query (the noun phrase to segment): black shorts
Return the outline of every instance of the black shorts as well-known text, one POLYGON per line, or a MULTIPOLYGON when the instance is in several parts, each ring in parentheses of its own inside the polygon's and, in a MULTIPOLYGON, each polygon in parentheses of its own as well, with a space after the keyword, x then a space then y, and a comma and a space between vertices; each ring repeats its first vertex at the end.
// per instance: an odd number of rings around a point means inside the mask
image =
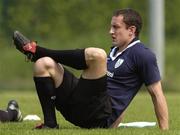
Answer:
POLYGON ((66 120, 78 126, 85 128, 106 128, 108 127, 107 120, 110 116, 112 112, 110 97, 107 93, 106 86, 106 82, 107 76, 104 76, 98 79, 85 79, 81 78, 79 79, 75 77, 72 73, 65 69, 64 74, 64 78, 62 83, 61 86, 56 89, 56 109, 59 110, 66 120))

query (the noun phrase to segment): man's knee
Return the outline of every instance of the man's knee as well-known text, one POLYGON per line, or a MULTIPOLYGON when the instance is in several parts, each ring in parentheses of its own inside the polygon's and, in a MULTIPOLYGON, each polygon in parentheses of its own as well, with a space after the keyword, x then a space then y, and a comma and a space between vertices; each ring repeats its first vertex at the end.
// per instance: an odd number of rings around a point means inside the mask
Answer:
POLYGON ((61 84, 63 80, 64 70, 63 66, 55 62, 52 58, 48 57, 44 57, 39 59, 35 62, 34 67, 34 76, 37 77, 53 77, 51 78, 55 81, 54 82, 56 89, 61 84))
POLYGON ((54 69, 57 64, 52 58, 48 57, 44 57, 39 59, 34 63, 34 75, 37 76, 35 75, 39 75, 42 76, 40 75, 47 76, 48 75, 49 77, 49 70, 54 69))
POLYGON ((104 62, 102 61, 106 62, 107 56, 106 52, 102 49, 98 48, 86 48, 85 51, 85 56, 87 61, 95 61, 104 62))
POLYGON ((107 57, 106 53, 103 49, 97 48, 89 48, 85 49, 85 51, 86 63, 88 67, 86 70, 85 69, 82 75, 85 78, 92 79, 96 79, 101 77, 105 75, 107 70, 107 57))

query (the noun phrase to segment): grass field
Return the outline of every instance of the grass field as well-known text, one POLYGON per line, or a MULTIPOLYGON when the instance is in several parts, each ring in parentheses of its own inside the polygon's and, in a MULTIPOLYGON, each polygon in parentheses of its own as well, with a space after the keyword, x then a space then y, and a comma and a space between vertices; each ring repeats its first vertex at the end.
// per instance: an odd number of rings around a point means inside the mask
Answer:
MULTIPOLYGON (((33 130, 31 129, 38 123, 40 123, 40 121, 26 121, 19 123, 0 123, 0 135, 6 135, 4 134, 11 135, 45 135, 43 134, 50 135, 58 135, 56 134, 65 135, 70 135, 68 134, 75 135, 115 135, 119 134, 126 135, 135 135, 133 134, 142 135, 158 135, 163 133, 159 130, 157 124, 155 127, 143 128, 129 128, 107 129, 92 129, 90 130, 86 129, 82 129, 71 124, 63 119, 63 117, 57 112, 58 123, 60 124, 60 129, 58 130, 45 130, 41 131, 33 130)), ((25 91, 0 91, 0 108, 6 108, 7 102, 11 99, 15 99, 19 102, 23 115, 24 116, 30 114, 36 114, 42 118, 42 115, 38 99, 37 100, 36 92, 27 90, 25 91)), ((140 92, 135 98, 129 107, 127 111, 124 119, 123 122, 144 121, 156 121, 150 96, 145 92, 140 92)), ((164 133, 162 134, 169 135, 180 135, 180 125, 179 127, 180 121, 179 113, 180 101, 179 94, 177 93, 166 93, 167 101, 168 101, 170 121, 170 130, 162 132, 164 133)))

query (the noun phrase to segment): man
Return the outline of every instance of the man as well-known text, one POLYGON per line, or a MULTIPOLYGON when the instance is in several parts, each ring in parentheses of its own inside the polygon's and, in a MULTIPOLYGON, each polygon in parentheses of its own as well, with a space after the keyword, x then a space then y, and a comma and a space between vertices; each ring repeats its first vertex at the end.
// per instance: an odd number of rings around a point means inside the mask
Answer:
POLYGON ((11 99, 8 103, 7 108, 6 110, 0 110, 0 122, 12 122, 10 121, 18 122, 22 121, 22 117, 23 119, 21 112, 19 108, 19 106, 17 102, 18 101, 12 100, 11 99))
POLYGON ((90 48, 71 50, 51 50, 38 46, 36 42, 31 41, 17 31, 14 32, 13 37, 14 43, 17 49, 26 55, 34 64, 34 80, 37 92, 41 105, 44 117, 44 123, 36 127, 37 129, 50 128, 58 128, 55 113, 55 108, 61 112, 65 119, 78 126, 85 128, 107 128, 111 127, 113 128, 117 127, 121 120, 123 113, 144 82, 152 98, 160 129, 168 129, 168 111, 166 101, 162 91, 159 72, 154 54, 140 42, 138 38, 142 25, 141 17, 137 12, 131 9, 122 9, 114 12, 111 22, 110 34, 112 38, 112 42, 113 46, 108 57, 106 55, 105 51, 99 48, 90 47, 90 48), (83 70, 81 77, 79 79, 62 66, 64 65, 83 70))

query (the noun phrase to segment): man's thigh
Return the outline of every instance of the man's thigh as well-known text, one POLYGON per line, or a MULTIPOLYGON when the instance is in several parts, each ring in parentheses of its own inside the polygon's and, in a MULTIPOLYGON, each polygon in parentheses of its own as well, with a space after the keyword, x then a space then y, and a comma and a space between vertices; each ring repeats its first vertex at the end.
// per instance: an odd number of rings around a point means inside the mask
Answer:
POLYGON ((111 115, 112 111, 109 94, 107 94, 106 87, 106 76, 102 77, 97 79, 86 79, 80 78, 77 85, 72 92, 72 94, 66 106, 65 107, 64 105, 62 110, 65 112, 60 111, 65 114, 64 115, 67 120, 78 126, 86 128, 105 127, 106 127, 107 122, 107 118, 111 115))
POLYGON ((68 103, 74 90, 74 89, 77 85, 79 81, 80 80, 76 77, 69 71, 65 68, 64 69, 64 73, 63 80, 60 86, 57 88, 56 88, 55 92, 56 90, 56 106, 57 108, 62 105, 64 105, 68 103))

